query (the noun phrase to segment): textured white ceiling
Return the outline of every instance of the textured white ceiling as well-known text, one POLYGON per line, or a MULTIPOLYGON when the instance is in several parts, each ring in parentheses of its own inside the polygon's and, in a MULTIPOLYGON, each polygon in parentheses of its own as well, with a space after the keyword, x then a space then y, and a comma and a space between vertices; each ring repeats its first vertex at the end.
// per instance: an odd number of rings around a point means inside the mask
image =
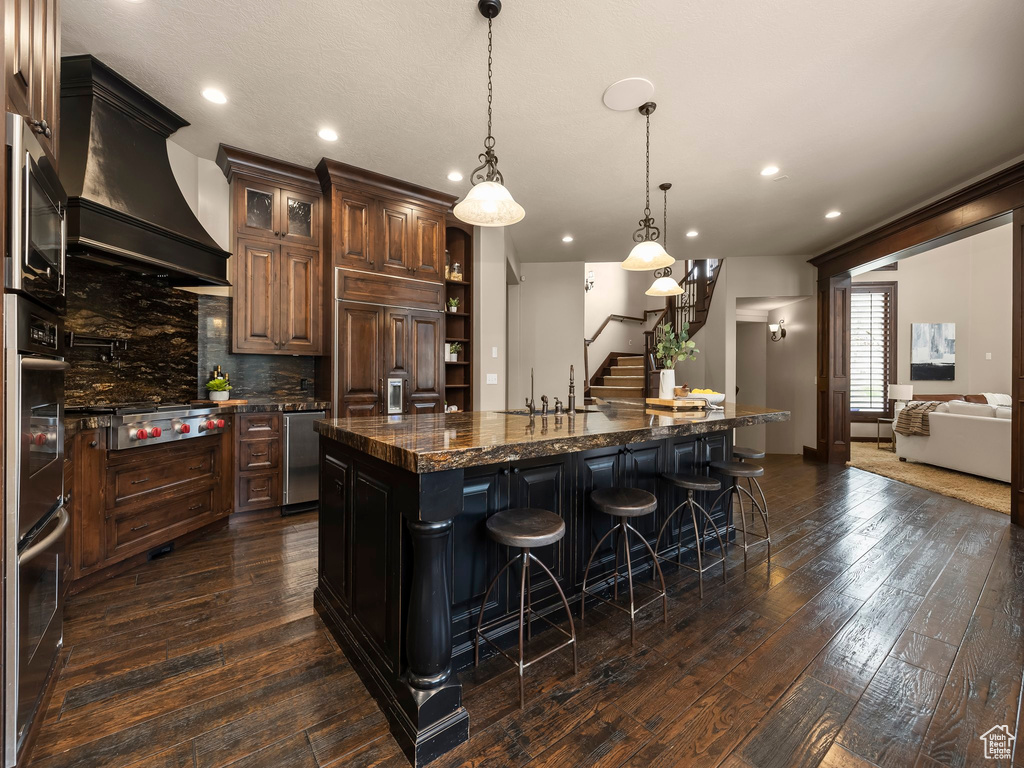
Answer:
MULTIPOLYGON (((643 207, 643 117, 607 110, 600 101, 605 86, 625 76, 645 76, 655 83, 658 109, 653 117, 652 206, 661 220, 660 181, 671 181, 669 250, 679 258, 812 254, 1024 153, 1024 1, 1010 0, 507 0, 495 26, 495 137, 505 181, 528 215, 511 233, 522 261, 569 260, 609 261, 624 258, 643 207), (789 178, 773 182, 758 173, 769 162, 789 178), (843 217, 827 222, 822 215, 834 207, 843 217), (682 237, 689 227, 701 231, 697 239, 682 237)), ((472 0, 143 0, 63 0, 63 53, 92 53, 193 123, 174 136, 178 144, 211 159, 221 141, 310 166, 323 155, 460 195, 469 184, 447 182, 447 171, 459 168, 468 178, 485 135, 485 25, 472 0), (206 86, 221 87, 230 101, 216 107, 199 96, 206 86), (323 124, 337 129, 342 139, 330 145, 314 135, 323 124)))

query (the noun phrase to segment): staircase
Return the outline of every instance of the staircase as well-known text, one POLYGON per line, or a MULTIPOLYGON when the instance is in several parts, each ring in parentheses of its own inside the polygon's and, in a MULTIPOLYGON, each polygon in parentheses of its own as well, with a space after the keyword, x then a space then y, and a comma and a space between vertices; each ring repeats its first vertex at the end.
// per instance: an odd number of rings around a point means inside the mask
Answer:
POLYGON ((632 398, 639 399, 643 397, 644 381, 644 356, 622 354, 611 360, 611 365, 606 366, 590 387, 589 396, 603 399, 622 398, 632 398))

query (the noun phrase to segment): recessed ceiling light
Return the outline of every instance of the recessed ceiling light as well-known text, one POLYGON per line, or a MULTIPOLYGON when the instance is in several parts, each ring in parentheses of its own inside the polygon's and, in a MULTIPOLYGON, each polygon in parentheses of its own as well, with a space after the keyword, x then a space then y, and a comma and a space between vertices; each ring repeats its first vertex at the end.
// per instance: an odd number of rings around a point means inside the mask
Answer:
POLYGON ((833 219, 841 216, 841 212, 837 210, 833 210, 825 213, 825 218, 829 219, 833 219))
POLYGON ((686 236, 691 238, 695 237, 699 234, 697 230, 689 230, 686 234, 686 236))
POLYGON ((567 243, 573 242, 574 239, 573 236, 567 234, 562 237, 562 242, 567 243))
POLYGON ((447 174, 447 178, 449 181, 456 182, 462 181, 464 177, 462 173, 458 171, 452 171, 447 174))
POLYGON ((325 127, 320 129, 317 134, 320 139, 327 141, 337 141, 339 137, 337 132, 330 128, 325 127))
POLYGON ((223 104, 227 102, 227 98, 223 92, 215 88, 207 88, 202 91, 202 95, 208 100, 217 104, 223 104))
POLYGON ((779 172, 779 167, 773 165, 769 165, 762 169, 763 170, 759 173, 763 176, 776 176, 779 172))

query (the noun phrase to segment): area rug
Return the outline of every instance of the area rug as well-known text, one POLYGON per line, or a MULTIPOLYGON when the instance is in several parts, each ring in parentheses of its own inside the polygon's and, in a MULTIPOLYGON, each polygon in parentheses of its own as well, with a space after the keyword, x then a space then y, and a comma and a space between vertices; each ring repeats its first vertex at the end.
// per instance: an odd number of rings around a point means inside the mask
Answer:
POLYGON ((852 442, 850 465, 857 468, 1000 512, 1010 515, 1010 484, 925 464, 900 461, 895 453, 883 449, 879 450, 873 442, 852 442))

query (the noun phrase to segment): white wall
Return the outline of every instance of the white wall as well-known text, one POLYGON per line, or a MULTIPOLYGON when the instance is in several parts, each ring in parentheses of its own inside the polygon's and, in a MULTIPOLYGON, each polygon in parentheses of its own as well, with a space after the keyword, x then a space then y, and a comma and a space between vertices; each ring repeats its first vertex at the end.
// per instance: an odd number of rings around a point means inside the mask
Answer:
POLYGON ((474 270, 472 291, 474 299, 473 334, 473 353, 476 363, 474 384, 476 393, 474 406, 476 410, 501 410, 505 408, 506 392, 507 293, 506 284, 506 237, 504 228, 476 227, 474 234, 474 270), (487 384, 487 374, 496 375, 495 383, 487 384), (497 358, 491 355, 495 346, 498 350, 497 358))
POLYGON ((584 262, 557 263, 522 263, 522 281, 519 288, 519 316, 521 344, 518 370, 509 370, 509 403, 511 407, 521 407, 530 390, 530 368, 535 369, 535 399, 539 410, 541 394, 547 394, 553 408, 555 395, 565 402, 567 397, 570 365, 575 365, 578 403, 582 405, 583 387, 583 346, 585 309, 584 262))
MULTIPOLYGON (((816 298, 810 297, 768 312, 768 322, 775 323, 784 319, 787 337, 774 342, 768 341, 766 359, 767 371, 765 400, 767 406, 791 411, 791 421, 766 425, 766 449, 769 453, 802 454, 803 446, 814 446, 816 439, 816 387, 817 321, 816 298)), ((761 326, 767 340, 768 336, 767 326, 761 326)))
MULTIPOLYGON (((915 394, 979 394, 983 392, 1009 393, 1011 389, 1012 317, 1012 225, 1007 224, 901 260, 896 271, 871 272, 855 276, 853 282, 897 282, 897 350, 896 383, 912 383, 915 394), (912 324, 950 322, 956 324, 956 367, 954 381, 910 381, 910 345, 912 324)), ((852 435, 875 437, 877 428, 875 423, 853 422, 852 435)), ((883 436, 889 432, 883 426, 883 436)))
MULTIPOLYGON (((222 171, 214 162, 197 156, 168 139, 166 143, 170 166, 181 191, 192 212, 217 244, 225 250, 230 250, 230 186, 222 171)), ((230 296, 230 287, 200 286, 181 289, 189 292, 230 296)), ((227 276, 231 277, 231 267, 229 259, 227 276)))
MULTIPOLYGON (((735 399, 745 405, 765 407, 767 400, 767 327, 764 322, 740 321, 736 323, 737 379, 738 393, 735 399)), ((735 444, 765 451, 766 439, 766 424, 735 429, 735 444)))

